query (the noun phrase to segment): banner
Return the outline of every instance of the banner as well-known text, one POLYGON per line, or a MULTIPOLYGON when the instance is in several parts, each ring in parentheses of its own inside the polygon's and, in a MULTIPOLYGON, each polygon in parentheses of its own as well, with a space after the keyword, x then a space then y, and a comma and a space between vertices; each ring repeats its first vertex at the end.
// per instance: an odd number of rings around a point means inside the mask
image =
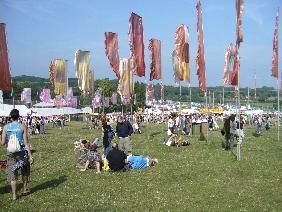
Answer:
POLYGON ((154 96, 154 88, 152 83, 148 83, 146 87, 146 105, 152 106, 151 105, 153 104, 154 96))
POLYGON ((196 5, 197 11, 197 26, 198 44, 198 50, 196 60, 196 67, 199 83, 199 89, 202 91, 206 91, 206 69, 204 53, 204 44, 203 33, 202 14, 202 9, 200 0, 198 0, 197 7, 196 5))
POLYGON ((179 83, 180 82, 179 75, 180 75, 179 70, 180 72, 179 68, 179 64, 176 51, 175 49, 172 53, 172 62, 174 73, 174 79, 176 83, 179 83))
POLYGON ((151 63, 150 66, 150 81, 152 81, 154 79, 158 80, 161 79, 162 75, 161 70, 161 41, 156 39, 150 39, 148 48, 150 52, 151 63))
POLYGON ((177 29, 175 35, 175 47, 178 61, 179 65, 179 80, 182 81, 186 81, 190 82, 190 75, 189 56, 189 47, 188 40, 189 34, 188 29, 186 25, 182 24, 177 29))
POLYGON ((115 92, 112 93, 111 102, 113 104, 117 104, 117 93, 115 92))
POLYGON ((98 88, 95 93, 94 96, 94 98, 92 100, 92 104, 93 108, 97 108, 101 107, 100 100, 101 102, 102 90, 101 88, 98 88))
POLYGON ((273 48, 272 65, 272 76, 278 79, 278 64, 279 56, 278 51, 279 53, 278 49, 279 45, 278 47, 278 35, 279 19, 279 9, 277 12, 275 26, 274 36, 273 43, 273 48))
POLYGON ((24 88, 21 94, 21 101, 25 103, 31 103, 31 88, 24 88))
POLYGON ((104 107, 109 107, 110 105, 110 97, 105 97, 104 100, 104 107))
POLYGON ((240 46, 240 43, 243 42, 243 38, 242 23, 242 16, 244 8, 243 1, 244 0, 236 0, 236 6, 235 4, 236 10, 236 35, 237 33, 236 45, 239 49, 240 46))
POLYGON ((47 103, 51 102, 51 100, 50 89, 43 89, 40 94, 39 99, 40 97, 41 102, 47 103))
POLYGON ((56 95, 55 98, 55 103, 56 107, 63 107, 65 104, 65 102, 62 96, 63 95, 56 95))
POLYGON ((49 78, 51 86, 52 91, 54 90, 55 84, 55 65, 53 61, 51 61, 49 67, 49 78))
POLYGON ((117 33, 109 32, 105 32, 105 53, 109 60, 110 64, 110 65, 118 78, 119 78, 119 61, 118 44, 118 35, 117 33))
POLYGON ((237 51, 235 46, 231 43, 230 44, 227 49, 225 56, 224 76, 223 81, 224 81, 224 85, 230 85, 231 81, 231 78, 232 72, 234 68, 234 63, 237 51))
POLYGON ((54 90, 55 94, 59 95, 63 95, 65 96, 67 92, 68 83, 67 66, 67 60, 59 59, 55 59, 54 62, 54 70, 55 68, 54 75, 54 90))
POLYGON ((86 51, 78 50, 75 54, 75 58, 74 62, 76 69, 76 76, 78 79, 78 87, 82 90, 83 94, 83 95, 87 95, 90 89, 89 80, 89 71, 90 55, 90 51, 86 51))
POLYGON ((131 15, 129 22, 129 42, 131 53, 131 57, 135 60, 136 70, 135 74, 140 77, 146 76, 145 75, 145 69, 144 52, 143 33, 143 28, 142 17, 132 12, 131 15))
POLYGON ((0 23, 0 77, 1 75, 0 84, 0 90, 7 91, 11 91, 12 89, 11 77, 9 67, 8 53, 7 46, 6 36, 5 27, 5 23, 0 23))

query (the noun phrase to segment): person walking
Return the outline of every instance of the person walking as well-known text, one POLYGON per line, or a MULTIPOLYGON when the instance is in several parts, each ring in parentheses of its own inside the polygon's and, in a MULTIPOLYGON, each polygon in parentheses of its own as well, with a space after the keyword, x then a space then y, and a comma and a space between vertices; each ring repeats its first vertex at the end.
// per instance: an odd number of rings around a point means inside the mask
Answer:
POLYGON ((26 195, 30 193, 30 191, 28 188, 28 179, 30 175, 30 166, 33 162, 33 160, 27 135, 27 126, 19 123, 18 121, 19 117, 19 112, 16 108, 10 111, 10 115, 12 122, 4 126, 2 136, 2 140, 1 144, 7 146, 7 168, 6 166, 7 181, 10 182, 11 187, 12 191, 12 199, 15 200, 17 199, 17 181, 18 170, 21 170, 22 177, 23 183, 23 191, 22 195, 26 195))

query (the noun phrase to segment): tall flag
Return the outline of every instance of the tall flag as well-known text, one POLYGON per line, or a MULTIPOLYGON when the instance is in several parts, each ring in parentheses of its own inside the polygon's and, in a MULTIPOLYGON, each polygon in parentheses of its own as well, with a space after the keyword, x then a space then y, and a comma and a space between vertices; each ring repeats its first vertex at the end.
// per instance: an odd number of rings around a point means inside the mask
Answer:
POLYGON ((146 87, 146 105, 152 105, 154 97, 154 88, 152 83, 148 83, 146 87))
POLYGON ((112 93, 111 102, 113 104, 117 104, 117 93, 115 92, 112 93))
POLYGON ((200 0, 198 0, 197 7, 196 5, 197 11, 197 26, 198 44, 198 50, 196 60, 196 66, 199 83, 199 87, 201 91, 206 91, 206 69, 204 53, 204 44, 203 33, 202 14, 202 9, 200 0))
POLYGON ((272 76, 278 79, 278 61, 279 57, 278 50, 278 35, 279 19, 279 9, 278 9, 276 17, 275 29, 274 34, 273 45, 273 49, 272 66, 272 76))
POLYGON ((68 82, 67 67, 67 60, 61 59, 55 59, 54 62, 54 70, 55 68, 54 75, 54 90, 55 94, 60 95, 64 95, 64 97, 67 93, 68 82))
POLYGON ((236 50, 234 62, 233 69, 230 80, 230 85, 238 86, 238 76, 240 65, 240 60, 239 55, 237 47, 236 50))
POLYGON ((179 80, 180 75, 179 77, 180 73, 178 72, 180 72, 179 68, 179 64, 176 51, 175 49, 172 53, 172 61, 174 73, 174 79, 176 83, 179 83, 180 79, 179 80))
POLYGON ((109 60, 110 64, 110 65, 118 78, 119 78, 119 61, 118 44, 118 35, 117 33, 109 32, 105 32, 105 53, 109 60))
POLYGON ((150 81, 152 81, 154 79, 158 80, 161 79, 162 75, 161 68, 161 41, 156 39, 150 39, 149 42, 148 48, 150 52, 151 63, 150 68, 150 81))
POLYGON ((234 66, 235 59, 236 55, 236 48, 231 42, 227 49, 225 56, 225 62, 224 71, 224 75, 223 82, 224 80, 224 85, 230 85, 231 81, 231 77, 234 66))
POLYGON ((104 103, 104 107, 109 107, 110 99, 110 97, 105 97, 104 100, 103 105, 104 103))
POLYGON ((136 69, 135 74, 140 77, 146 76, 145 75, 145 67, 144 52, 143 33, 143 28, 142 17, 132 12, 129 21, 129 43, 131 52, 131 56, 134 60, 136 65, 136 69))
POLYGON ((243 38, 242 23, 242 16, 244 8, 244 4, 243 6, 244 1, 242 0, 236 0, 236 6, 235 4, 236 10, 236 35, 237 33, 236 45, 239 49, 240 45, 240 43, 243 42, 243 38))
POLYGON ((179 80, 182 81, 186 81, 190 82, 190 76, 189 57, 189 47, 188 40, 189 34, 188 29, 186 25, 182 24, 177 29, 175 35, 175 47, 178 60, 179 64, 179 80))
POLYGON ((100 101, 101 103, 102 89, 100 88, 98 88, 95 93, 94 96, 93 101, 92 99, 92 104, 93 108, 99 108, 101 106, 100 101))
POLYGON ((31 103, 31 88, 24 88, 21 94, 21 101, 25 103, 31 103))
POLYGON ((41 92, 39 97, 42 103, 43 102, 47 103, 51 102, 51 100, 50 89, 43 89, 41 92))
POLYGON ((129 60, 125 58, 121 59, 120 60, 119 68, 120 76, 118 90, 119 95, 120 94, 122 102, 125 104, 129 104, 130 102, 130 98, 132 95, 134 91, 134 85, 133 76, 133 72, 131 71, 130 64, 129 60))
POLYGON ((9 67, 8 53, 5 28, 5 23, 0 23, 0 74, 1 78, 0 83, 0 90, 7 91, 11 91, 12 89, 11 77, 9 67))
POLYGON ((55 97, 55 101, 54 101, 56 106, 59 107, 63 107, 64 105, 64 100, 62 96, 63 95, 56 95, 55 97))
POLYGON ((82 90, 83 94, 83 95, 87 95, 88 92, 90 87, 89 82, 89 71, 90 55, 90 51, 87 51, 77 50, 75 54, 75 58, 74 63, 76 67, 76 76, 78 79, 78 87, 82 90))
POLYGON ((51 61, 49 67, 49 77, 52 91, 53 89, 54 91, 55 79, 55 66, 54 61, 51 61))

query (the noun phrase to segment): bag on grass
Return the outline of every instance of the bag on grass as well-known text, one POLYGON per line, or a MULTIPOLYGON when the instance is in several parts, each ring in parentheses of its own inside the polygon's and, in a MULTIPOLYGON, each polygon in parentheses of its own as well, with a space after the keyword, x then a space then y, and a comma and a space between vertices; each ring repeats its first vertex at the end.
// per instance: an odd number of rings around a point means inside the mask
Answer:
POLYGON ((21 146, 17 137, 15 133, 12 133, 9 138, 8 142, 7 151, 11 153, 20 152, 21 150, 21 146))

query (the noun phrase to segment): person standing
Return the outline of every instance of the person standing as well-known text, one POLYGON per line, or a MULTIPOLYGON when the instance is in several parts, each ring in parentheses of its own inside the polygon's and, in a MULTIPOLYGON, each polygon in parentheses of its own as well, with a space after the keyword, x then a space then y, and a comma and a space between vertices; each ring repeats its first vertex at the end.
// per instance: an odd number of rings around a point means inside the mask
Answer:
POLYGON ((116 132, 118 137, 120 138, 120 141, 118 146, 120 150, 124 152, 126 154, 128 154, 128 152, 132 152, 132 145, 129 135, 130 137, 133 132, 133 130, 132 126, 129 121, 123 120, 125 119, 121 116, 119 116, 117 120, 116 132))
POLYGON ((26 195, 30 193, 30 190, 28 188, 28 179, 30 175, 30 166, 33 162, 33 160, 27 135, 27 126, 19 123, 18 121, 19 117, 19 112, 17 109, 13 109, 10 113, 10 115, 12 122, 4 126, 2 136, 2 140, 1 144, 7 146, 7 168, 6 166, 7 181, 10 182, 11 187, 12 191, 12 199, 15 200, 17 199, 17 190, 16 192, 17 185, 16 183, 18 170, 21 170, 22 177, 23 183, 23 195, 26 195), (12 143, 16 144, 16 148, 12 143))
POLYGON ((114 134, 113 128, 111 126, 109 121, 111 121, 104 118, 102 120, 103 141, 104 151, 104 156, 106 157, 111 148, 111 144, 114 134))

